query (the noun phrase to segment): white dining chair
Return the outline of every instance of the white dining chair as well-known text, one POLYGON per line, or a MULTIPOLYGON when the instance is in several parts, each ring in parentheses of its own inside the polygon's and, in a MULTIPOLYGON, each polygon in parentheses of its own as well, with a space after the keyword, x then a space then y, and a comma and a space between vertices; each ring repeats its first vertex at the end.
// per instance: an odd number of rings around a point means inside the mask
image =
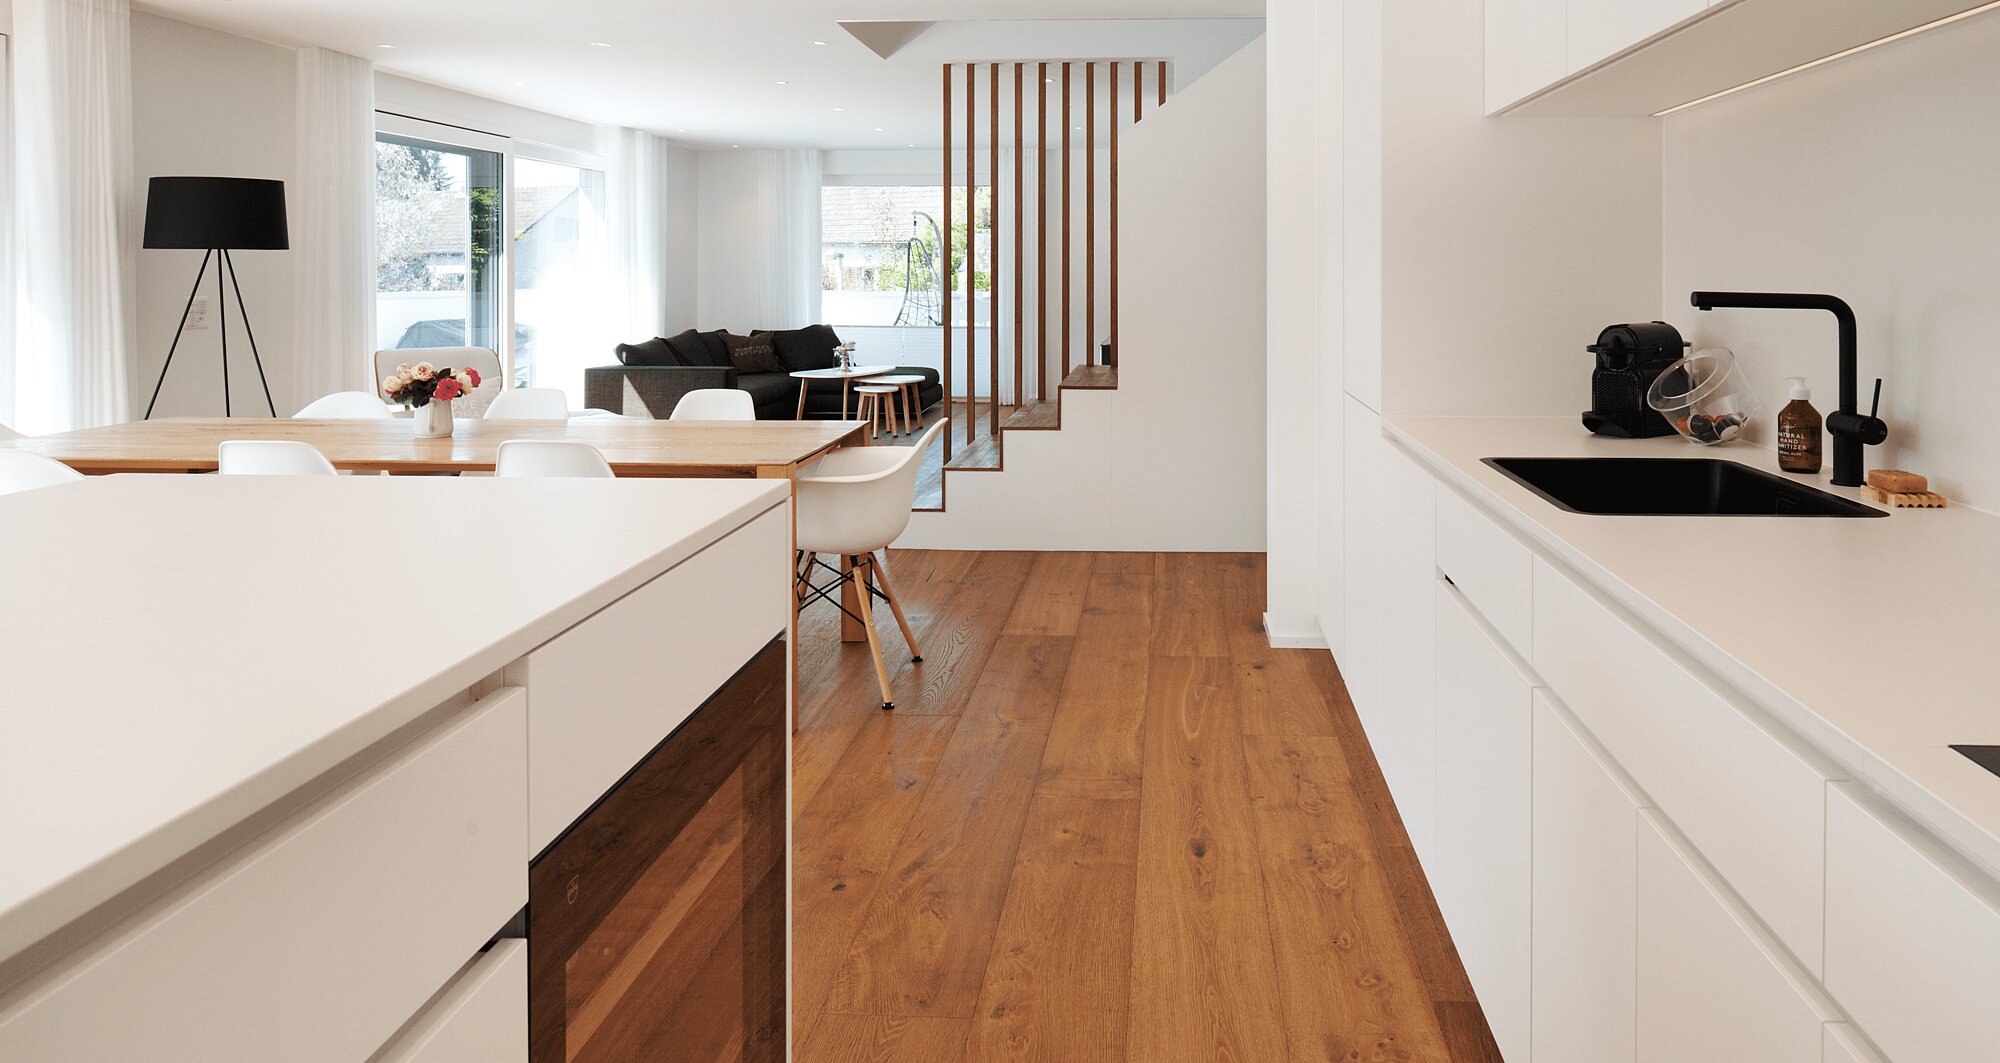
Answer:
POLYGON ((500 444, 497 452, 495 476, 502 478, 612 478, 615 474, 599 450, 586 443, 555 440, 506 440, 500 444))
POLYGON ((389 406, 381 399, 366 392, 354 391, 344 391, 329 394, 315 400, 294 414, 296 418, 340 419, 391 419, 393 415, 389 406))
POLYGON ((337 470, 319 450, 308 443, 288 440, 232 440, 219 443, 218 471, 225 475, 308 476, 337 476, 337 470))
POLYGON ((8 426, 4 424, 0 424, 0 439, 6 439, 23 438, 23 434, 12 429, 8 426))
POLYGON ((491 420, 518 420, 566 421, 569 415, 567 397, 561 390, 549 388, 517 388, 504 391, 495 397, 485 410, 484 418, 491 420))
POLYGON ((950 421, 941 417, 911 447, 865 446, 834 450, 805 471, 796 482, 796 599, 800 610, 819 600, 832 601, 845 611, 839 597, 844 584, 854 582, 860 621, 865 629, 886 711, 895 708, 874 616, 874 597, 888 603, 911 653, 911 661, 921 663, 921 651, 878 555, 908 527, 923 453, 950 421), (825 584, 813 584, 815 569, 838 577, 825 584), (837 555, 845 563, 837 566, 818 559, 821 554, 837 555))
POLYGON ((682 396, 670 415, 669 420, 726 421, 755 421, 755 406, 751 394, 741 389, 695 389, 682 396))
POLYGON ((430 362, 434 367, 475 370, 481 378, 481 384, 454 400, 454 416, 465 419, 480 419, 492 400, 505 388, 504 376, 498 355, 492 349, 477 347, 436 347, 432 348, 406 348, 378 350, 375 356, 375 377, 378 382, 391 375, 400 363, 430 362))
MULTIPOLYGON (((0 495, 9 494, 81 480, 85 478, 65 464, 40 455, 15 450, 0 450, 0 495)), ((17 434, 9 438, 20 438, 17 434)))

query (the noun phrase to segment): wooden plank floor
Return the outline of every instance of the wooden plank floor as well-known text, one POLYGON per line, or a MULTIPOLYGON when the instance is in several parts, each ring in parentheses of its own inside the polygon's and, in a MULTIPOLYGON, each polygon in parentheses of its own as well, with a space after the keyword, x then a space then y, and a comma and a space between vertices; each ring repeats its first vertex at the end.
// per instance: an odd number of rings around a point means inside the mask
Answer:
POLYGON ((800 619, 801 728, 795 751, 794 1042, 799 1063, 989 1061, 1487 1061, 1499 1058, 1332 661, 1325 652, 1269 650, 1261 633, 1263 562, 1261 555, 896 552, 888 563, 926 657, 916 665, 892 624, 883 633, 898 711, 882 713, 865 644, 840 644, 835 611, 822 604, 800 619))

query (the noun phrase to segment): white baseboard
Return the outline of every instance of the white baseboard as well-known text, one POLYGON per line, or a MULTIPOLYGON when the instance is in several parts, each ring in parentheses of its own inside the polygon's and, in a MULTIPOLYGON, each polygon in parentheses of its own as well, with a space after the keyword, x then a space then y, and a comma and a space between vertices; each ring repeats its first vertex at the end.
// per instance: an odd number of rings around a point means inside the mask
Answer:
POLYGON ((1263 618, 1263 625, 1270 647, 1282 649, 1330 649, 1330 644, 1316 624, 1310 622, 1283 630, 1274 629, 1271 613, 1266 612, 1263 618))

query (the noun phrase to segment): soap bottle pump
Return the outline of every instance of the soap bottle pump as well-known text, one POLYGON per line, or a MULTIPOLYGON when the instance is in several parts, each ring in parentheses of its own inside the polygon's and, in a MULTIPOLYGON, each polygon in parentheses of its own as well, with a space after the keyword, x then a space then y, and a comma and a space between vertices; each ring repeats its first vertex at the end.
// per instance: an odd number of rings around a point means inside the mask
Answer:
POLYGON ((1777 417, 1777 448, 1780 470, 1791 473, 1818 473, 1822 462, 1822 416, 1810 403, 1810 393, 1802 377, 1789 378, 1789 400, 1777 417))

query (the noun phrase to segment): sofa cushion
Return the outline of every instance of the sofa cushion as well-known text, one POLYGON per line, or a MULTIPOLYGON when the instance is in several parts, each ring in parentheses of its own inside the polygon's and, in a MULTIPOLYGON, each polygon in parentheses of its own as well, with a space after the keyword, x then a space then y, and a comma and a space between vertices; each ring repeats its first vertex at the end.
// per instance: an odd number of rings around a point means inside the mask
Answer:
POLYGON ((762 332, 746 336, 726 335, 725 339, 728 346, 732 365, 742 374, 759 374, 783 371, 784 367, 779 361, 775 344, 770 333, 762 332))
POLYGON ((669 341, 663 338, 656 337, 636 344, 618 344, 614 351, 621 364, 629 366, 672 366, 684 364, 677 356, 669 341))
POLYGON ((796 371, 832 368, 836 363, 834 349, 840 345, 840 338, 830 326, 818 324, 803 328, 783 331, 774 334, 780 359, 789 370, 796 371))
POLYGON ((736 388, 750 394, 754 405, 761 409, 782 409, 785 417, 794 414, 797 397, 797 387, 799 382, 784 372, 738 374, 736 388))
POLYGON ((726 338, 730 334, 725 330, 719 329, 697 334, 706 351, 707 364, 725 366, 730 365, 730 355, 726 338))

